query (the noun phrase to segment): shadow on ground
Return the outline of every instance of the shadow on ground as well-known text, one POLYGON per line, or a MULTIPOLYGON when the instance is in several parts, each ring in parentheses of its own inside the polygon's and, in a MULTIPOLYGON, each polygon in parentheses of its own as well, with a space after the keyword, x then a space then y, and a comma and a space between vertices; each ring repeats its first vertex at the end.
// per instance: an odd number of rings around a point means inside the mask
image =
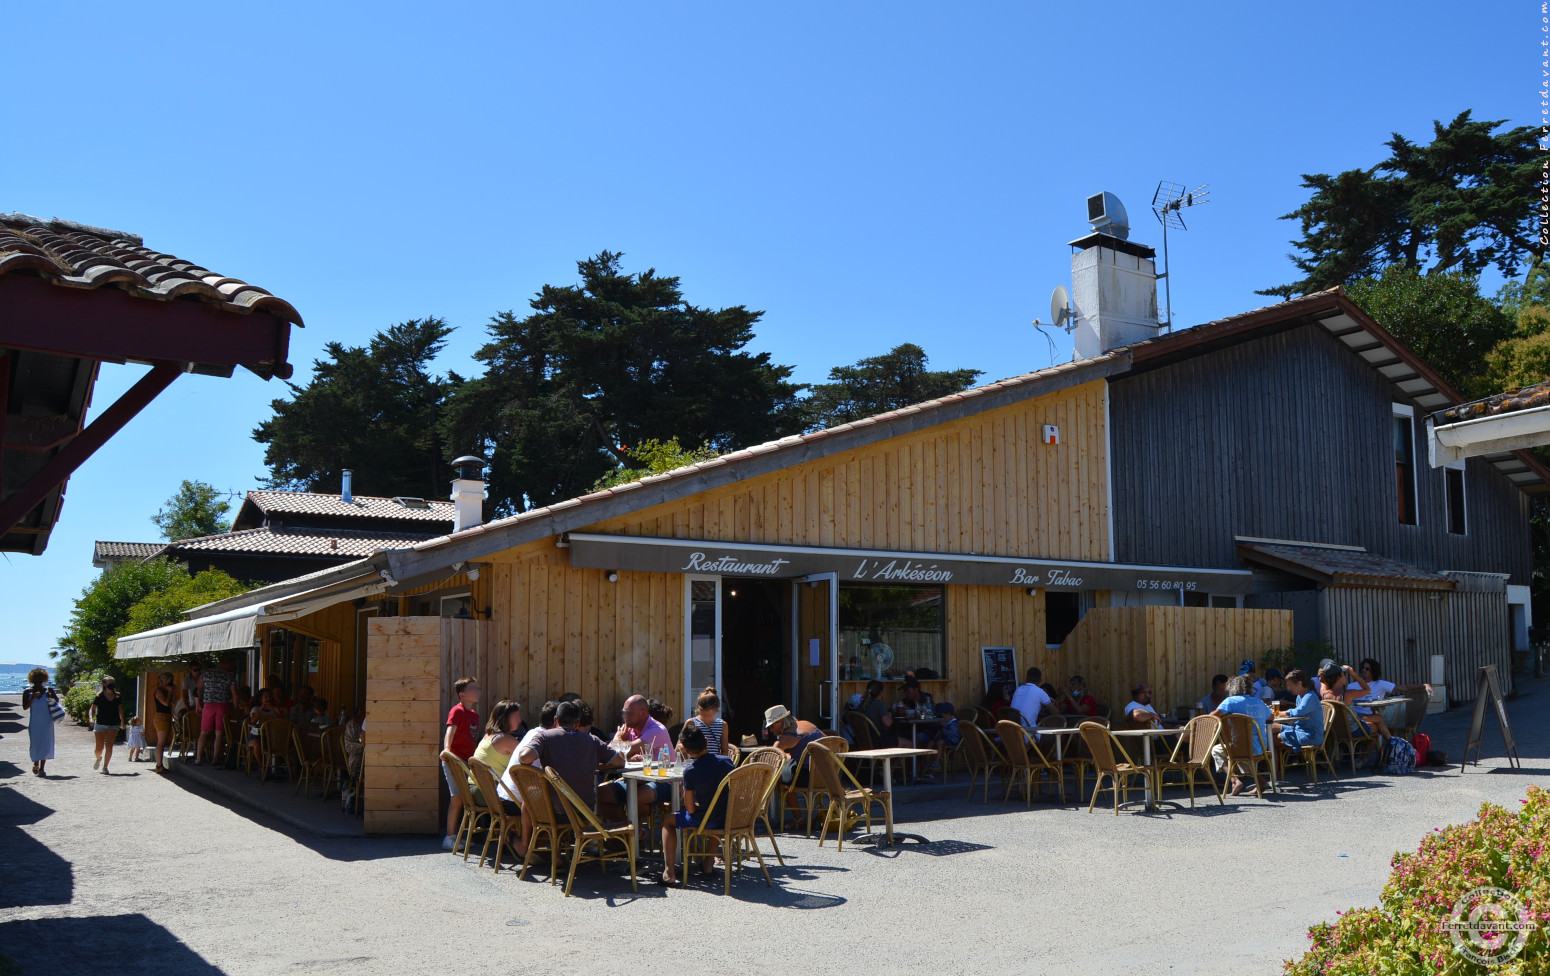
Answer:
POLYGON ((120 973, 154 973, 160 976, 222 976, 223 971, 209 963, 160 926, 141 914, 79 918, 51 918, 0 923, 0 943, 20 966, 22 974, 52 974, 83 971, 76 966, 86 966, 85 971, 110 971, 120 973), (99 963, 87 965, 93 958, 99 963))
MULTIPOLYGON (((21 828, 38 822, 53 814, 53 810, 11 789, 0 790, 0 849, 7 881, 0 888, 0 908, 16 908, 41 905, 68 904, 73 897, 73 871, 69 863, 21 828)), ((7 945, 5 938, 0 938, 0 945, 7 945)))

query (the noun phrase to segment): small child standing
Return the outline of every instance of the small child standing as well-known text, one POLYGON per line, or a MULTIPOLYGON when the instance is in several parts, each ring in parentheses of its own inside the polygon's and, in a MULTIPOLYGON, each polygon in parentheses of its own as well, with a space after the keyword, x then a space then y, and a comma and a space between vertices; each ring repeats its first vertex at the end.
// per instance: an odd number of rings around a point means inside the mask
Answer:
POLYGON ((128 762, 142 762, 142 750, 148 747, 141 718, 136 717, 129 720, 127 734, 128 762))

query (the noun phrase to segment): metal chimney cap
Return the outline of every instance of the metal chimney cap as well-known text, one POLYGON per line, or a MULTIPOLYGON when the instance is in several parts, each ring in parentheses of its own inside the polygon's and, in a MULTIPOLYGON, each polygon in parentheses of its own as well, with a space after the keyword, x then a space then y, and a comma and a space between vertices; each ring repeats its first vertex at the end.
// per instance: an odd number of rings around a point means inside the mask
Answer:
POLYGON ((482 472, 487 463, 482 458, 470 455, 466 455, 455 460, 451 463, 456 470, 458 478, 462 480, 482 480, 482 472))

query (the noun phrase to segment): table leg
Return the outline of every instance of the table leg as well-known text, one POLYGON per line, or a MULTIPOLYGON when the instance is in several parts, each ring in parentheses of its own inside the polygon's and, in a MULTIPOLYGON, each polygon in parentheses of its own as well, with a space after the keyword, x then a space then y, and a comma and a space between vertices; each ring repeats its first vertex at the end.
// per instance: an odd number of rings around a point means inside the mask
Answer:
POLYGON ((894 844, 892 806, 891 769, 891 760, 884 760, 883 767, 884 790, 886 795, 885 804, 885 816, 887 843, 890 845, 894 844))
POLYGON ((1143 741, 1143 763, 1147 770, 1147 774, 1145 790, 1146 808, 1149 812, 1155 811, 1156 807, 1153 792, 1153 780, 1151 750, 1151 736, 1145 735, 1141 737, 1143 741))
POLYGON ((676 814, 682 809, 682 791, 683 783, 682 779, 674 779, 672 782, 672 788, 671 811, 676 814))
POLYGON ((637 783, 629 779, 622 779, 626 791, 628 819, 637 832, 640 825, 640 817, 637 793, 637 783))

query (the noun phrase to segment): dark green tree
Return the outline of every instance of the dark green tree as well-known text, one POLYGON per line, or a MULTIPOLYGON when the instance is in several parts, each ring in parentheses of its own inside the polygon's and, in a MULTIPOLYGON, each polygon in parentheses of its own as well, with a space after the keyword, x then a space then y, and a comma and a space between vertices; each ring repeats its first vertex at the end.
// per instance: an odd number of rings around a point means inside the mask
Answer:
POLYGON ((179 489, 151 519, 166 541, 170 542, 227 532, 231 522, 224 518, 231 506, 217 489, 205 482, 183 480, 179 489))
POLYGON ((675 437, 718 454, 801 430, 803 415, 790 368, 771 363, 769 354, 744 351, 762 314, 740 305, 718 309, 699 308, 685 301, 678 279, 648 271, 625 274, 619 253, 605 251, 578 263, 579 285, 545 286, 530 302, 531 313, 521 318, 510 312, 495 315, 488 327, 492 339, 474 355, 487 371, 458 388, 447 411, 442 437, 459 452, 482 452, 491 461, 490 494, 498 512, 509 513, 583 494, 610 470, 633 465, 628 450, 652 437, 663 442, 675 437))
POLYGON ((1498 345, 1514 335, 1514 322, 1494 303, 1480 294, 1476 277, 1446 272, 1423 275, 1413 268, 1397 264, 1386 268, 1380 276, 1351 281, 1346 294, 1362 309, 1465 396, 1487 396, 1487 358, 1498 345))
POLYGON ((905 342, 882 355, 862 359, 854 364, 831 368, 828 383, 813 385, 810 397, 805 401, 813 429, 828 428, 970 388, 982 373, 972 369, 932 371, 927 368, 929 361, 925 351, 917 345, 905 342))
POLYGON ((1300 221, 1302 237, 1292 242, 1301 253, 1290 256, 1303 278, 1259 293, 1292 297, 1376 275, 1392 263, 1429 273, 1458 272, 1471 277, 1492 266, 1510 278, 1545 255, 1535 224, 1539 171, 1535 129, 1526 126, 1498 132, 1504 121, 1475 121, 1467 110, 1448 123, 1434 122, 1434 138, 1429 144, 1416 144, 1395 132, 1387 144, 1390 155, 1372 167, 1335 174, 1304 174, 1303 187, 1314 192, 1306 204, 1281 218, 1300 221))
POLYGON ((315 360, 312 380, 304 387, 288 382, 293 399, 272 401, 274 416, 257 426, 253 437, 266 446, 267 487, 337 493, 343 468, 353 469, 355 489, 368 495, 437 497, 446 491, 450 475, 439 432, 447 397, 463 380, 454 373, 435 375, 430 365, 453 329, 438 317, 403 322, 378 333, 366 347, 349 347, 336 342, 326 345, 327 359, 315 360))
MULTIPOLYGON (((58 684, 66 688, 75 674, 112 665, 111 641, 130 618, 131 609, 151 594, 169 589, 190 579, 185 568, 169 559, 152 559, 138 562, 127 562, 108 568, 82 591, 73 608, 64 634, 56 644, 58 684)), ((122 676, 125 672, 114 668, 114 673, 122 676)))

